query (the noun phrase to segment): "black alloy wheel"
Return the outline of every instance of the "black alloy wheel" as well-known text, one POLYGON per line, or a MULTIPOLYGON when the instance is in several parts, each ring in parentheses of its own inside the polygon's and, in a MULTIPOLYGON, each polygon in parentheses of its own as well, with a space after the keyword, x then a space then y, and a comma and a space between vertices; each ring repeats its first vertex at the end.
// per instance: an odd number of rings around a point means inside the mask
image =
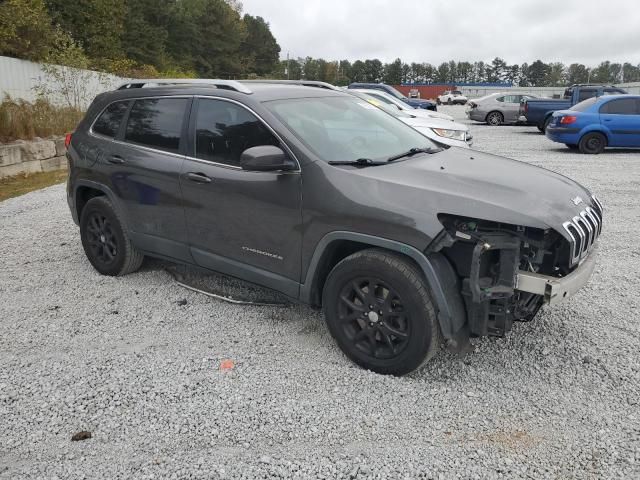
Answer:
POLYGON ((93 257, 105 265, 113 263, 118 253, 117 239, 115 235, 111 224, 106 216, 98 212, 93 212, 88 216, 87 223, 87 243, 93 257))
POLYGON ((343 286, 339 296, 338 317, 343 329, 345 337, 351 342, 353 348, 371 357, 381 359, 390 359, 400 354, 406 347, 408 338, 411 333, 411 319, 409 314, 403 306, 403 301, 400 295, 383 281, 376 278, 361 278, 354 279, 343 286))
POLYGON ((404 256, 385 250, 371 249, 357 252, 344 259, 335 266, 327 278, 323 291, 322 303, 326 321, 330 332, 345 355, 362 367, 381 374, 403 375, 417 369, 434 355, 440 347, 440 330, 430 292, 423 275, 417 266, 404 256))
POLYGON ((125 224, 107 197, 99 196, 90 199, 81 211, 80 220, 80 232, 82 244, 86 255, 93 267, 100 273, 104 275, 118 276, 133 272, 140 267, 145 256, 138 251, 132 243, 124 226, 125 224))

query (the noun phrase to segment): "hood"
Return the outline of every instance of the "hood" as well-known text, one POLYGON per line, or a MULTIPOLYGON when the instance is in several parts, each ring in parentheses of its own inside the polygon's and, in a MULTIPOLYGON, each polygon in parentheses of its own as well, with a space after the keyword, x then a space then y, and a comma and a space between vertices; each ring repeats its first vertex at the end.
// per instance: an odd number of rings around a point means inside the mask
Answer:
POLYGON ((454 121, 454 118, 452 116, 442 113, 434 111, 421 109, 417 109, 409 107, 409 108, 402 110, 406 113, 412 116, 423 118, 427 118, 440 119, 450 121, 454 121))
POLYGON ((410 118, 403 117, 399 118, 405 123, 415 128, 434 128, 467 131, 470 129, 466 125, 459 123, 437 118, 421 117, 410 118))
POLYGON ((589 191, 574 181, 560 174, 522 162, 498 156, 460 148, 453 147, 436 154, 425 154, 383 166, 349 170, 355 174, 363 176, 377 184, 367 186, 387 202, 393 203, 394 208, 411 213, 414 218, 420 218, 420 213, 434 216, 440 213, 444 213, 543 229, 552 228, 566 237, 562 224, 574 216, 592 202, 589 191), (583 202, 576 206, 573 201, 578 195, 583 202))

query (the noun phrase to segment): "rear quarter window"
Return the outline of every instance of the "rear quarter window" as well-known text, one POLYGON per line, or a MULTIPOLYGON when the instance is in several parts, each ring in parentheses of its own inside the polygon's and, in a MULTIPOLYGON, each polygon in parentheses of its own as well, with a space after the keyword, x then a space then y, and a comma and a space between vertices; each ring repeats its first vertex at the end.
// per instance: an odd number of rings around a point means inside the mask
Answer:
POLYGON ((95 122, 92 128, 92 132, 102 135, 113 138, 117 135, 121 123, 129 106, 130 102, 128 101, 119 101, 111 104, 102 112, 95 122))

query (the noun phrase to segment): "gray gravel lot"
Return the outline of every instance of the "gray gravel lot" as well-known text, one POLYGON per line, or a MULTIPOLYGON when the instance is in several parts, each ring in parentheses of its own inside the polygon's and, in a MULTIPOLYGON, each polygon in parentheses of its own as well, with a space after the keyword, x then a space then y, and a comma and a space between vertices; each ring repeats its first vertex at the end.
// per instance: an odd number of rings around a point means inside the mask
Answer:
MULTIPOLYGON (((505 339, 486 338, 474 341, 475 351, 464 356, 443 353, 420 371, 402 379, 382 376, 358 369, 343 356, 330 337, 320 314, 302 306, 264 307, 231 305, 184 289, 174 283, 161 262, 147 261, 140 272, 121 278, 101 277, 91 268, 81 248, 78 231, 69 214, 63 186, 56 186, 0 203, 0 478, 425 478, 577 478, 640 478, 640 245, 638 237, 640 214, 640 152, 622 151, 586 157, 553 143, 529 127, 491 127, 473 124, 476 148, 547 167, 573 177, 597 193, 605 205, 605 229, 600 241, 599 263, 589 286, 564 305, 545 309, 532 323, 518 323, 505 339), (92 439, 72 443, 71 436, 82 429, 92 432, 92 439), (220 370, 224 359, 233 360, 234 369, 220 370)), ((442 111, 463 119, 464 107, 441 107, 442 111)))

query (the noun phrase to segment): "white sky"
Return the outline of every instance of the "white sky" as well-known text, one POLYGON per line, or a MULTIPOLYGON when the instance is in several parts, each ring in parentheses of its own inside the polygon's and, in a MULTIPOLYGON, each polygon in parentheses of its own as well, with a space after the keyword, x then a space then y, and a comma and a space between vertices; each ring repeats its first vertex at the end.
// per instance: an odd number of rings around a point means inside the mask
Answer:
POLYGON ((511 63, 531 62, 539 58, 545 62, 560 61, 566 64, 577 62, 593 65, 603 60, 628 61, 636 65, 640 63, 640 0, 459 0, 455 1, 433 0, 241 0, 244 13, 261 16, 270 23, 271 29, 282 49, 282 58, 289 52, 292 58, 310 56, 329 60, 377 58, 387 63, 399 57, 406 62, 427 62, 436 64, 453 59, 457 61, 492 60, 496 55, 511 63))

